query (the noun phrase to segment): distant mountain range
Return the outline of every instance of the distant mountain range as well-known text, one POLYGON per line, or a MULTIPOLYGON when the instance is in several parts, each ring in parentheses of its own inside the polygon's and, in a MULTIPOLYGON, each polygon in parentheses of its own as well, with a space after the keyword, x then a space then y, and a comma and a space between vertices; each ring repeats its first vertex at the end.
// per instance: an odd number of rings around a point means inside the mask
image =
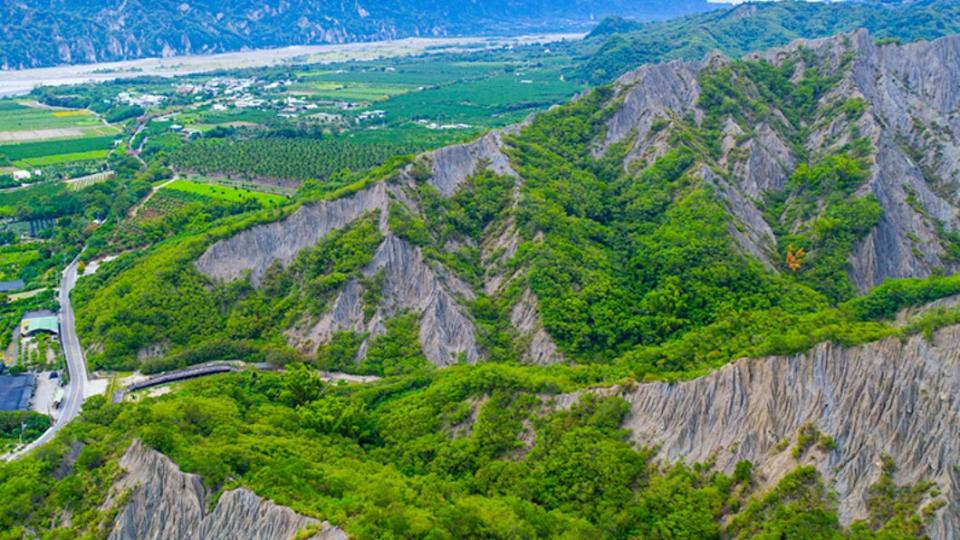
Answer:
POLYGON ((861 28, 868 30, 876 39, 911 41, 922 39, 930 40, 960 32, 960 4, 957 0, 857 1, 833 3, 786 1, 755 2, 666 21, 638 21, 615 16, 602 21, 578 47, 579 55, 575 76, 594 84, 605 83, 643 63, 677 60, 699 60, 712 51, 719 51, 733 58, 752 52, 785 45, 793 40, 820 38, 861 28))
POLYGON ((0 69, 19 69, 63 64, 84 63, 308 44, 340 43, 424 36, 483 35, 507 35, 528 32, 589 30, 606 16, 615 15, 644 20, 654 20, 708 11, 718 6, 703 0, 427 0, 412 2, 401 0, 190 0, 40 0, 28 2, 15 0, 0 2, 0 69))

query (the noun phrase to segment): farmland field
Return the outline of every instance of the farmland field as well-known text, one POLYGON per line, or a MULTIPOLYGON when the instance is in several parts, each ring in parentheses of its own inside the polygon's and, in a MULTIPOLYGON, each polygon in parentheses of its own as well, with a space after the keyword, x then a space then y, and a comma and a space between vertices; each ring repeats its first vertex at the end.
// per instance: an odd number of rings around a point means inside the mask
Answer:
POLYGON ((50 141, 14 144, 10 145, 0 145, 0 153, 12 160, 27 160, 40 157, 61 154, 89 152, 113 147, 114 136, 104 136, 56 141, 50 141))
POLYGON ((225 186, 253 192, 259 192, 287 197, 292 196, 297 192, 296 182, 279 182, 273 183, 259 182, 255 182, 247 180, 220 176, 210 176, 192 175, 184 178, 186 180, 206 184, 213 184, 225 186))
POLYGON ((22 164, 30 166, 43 166, 60 164, 78 161, 85 161, 101 159, 105 159, 109 155, 109 150, 105 149, 80 152, 50 155, 22 160, 14 163, 17 164, 22 164))
POLYGON ((395 96, 417 91, 418 87, 410 85, 358 83, 316 82, 294 85, 291 90, 308 93, 317 98, 348 101, 383 101, 395 96))
POLYGON ((101 125, 100 121, 91 111, 81 110, 58 110, 36 107, 31 107, 14 102, 6 102, 0 110, 0 131, 10 131, 39 130, 93 126, 101 125))
POLYGON ((283 204, 287 199, 283 196, 247 190, 223 185, 216 185, 180 179, 173 181, 162 189, 180 191, 187 193, 235 202, 239 202, 250 199, 255 199, 265 206, 283 204))
MULTIPOLYGON (((385 110, 386 116, 370 120, 359 117, 364 108, 333 111, 341 120, 329 129, 314 124, 300 136, 293 135, 228 138, 213 137, 183 144, 171 153, 173 165, 183 171, 208 175, 223 174, 243 178, 326 179, 345 169, 357 171, 371 167, 394 155, 421 152, 474 137, 486 129, 499 127, 522 120, 529 114, 565 100, 581 89, 580 84, 564 81, 561 70, 569 58, 559 55, 530 56, 518 53, 496 61, 470 56, 431 56, 323 66, 299 66, 286 90, 315 103, 322 101, 372 102, 368 109, 385 110)), ((274 112, 247 110, 203 111, 198 123, 204 127, 234 121, 250 121, 274 130, 281 125, 274 112)), ((313 113, 306 111, 296 120, 301 128, 313 113)), ((320 103, 319 112, 331 110, 328 104, 320 103)))
POLYGON ((361 170, 375 165, 394 155, 410 153, 417 149, 409 143, 366 144, 349 140, 341 136, 337 138, 314 139, 310 138, 260 138, 244 140, 204 140, 183 146, 171 156, 174 165, 182 169, 202 174, 235 174, 248 178, 286 178, 293 179, 326 178, 344 169, 361 170))

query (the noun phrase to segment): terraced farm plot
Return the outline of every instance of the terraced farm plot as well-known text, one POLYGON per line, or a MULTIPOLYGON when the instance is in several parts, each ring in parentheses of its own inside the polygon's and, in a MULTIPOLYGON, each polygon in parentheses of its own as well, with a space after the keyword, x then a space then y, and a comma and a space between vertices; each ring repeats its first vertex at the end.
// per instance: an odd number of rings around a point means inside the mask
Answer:
POLYGON ((162 190, 171 190, 234 202, 240 202, 253 198, 265 206, 283 204, 287 199, 283 196, 247 190, 228 186, 211 184, 180 179, 166 185, 162 190))

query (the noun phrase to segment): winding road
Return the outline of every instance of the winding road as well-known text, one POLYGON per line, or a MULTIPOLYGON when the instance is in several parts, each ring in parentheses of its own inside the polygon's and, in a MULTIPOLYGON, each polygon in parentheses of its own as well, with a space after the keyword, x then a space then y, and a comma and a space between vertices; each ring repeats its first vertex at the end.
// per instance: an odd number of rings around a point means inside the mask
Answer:
POLYGON ((55 422, 45 433, 22 449, 9 455, 7 459, 15 459, 52 440, 60 430, 78 416, 82 406, 88 381, 87 372, 82 350, 76 333, 73 309, 70 300, 70 294, 76 284, 79 256, 64 270, 59 293, 61 342, 66 359, 69 376, 69 383, 66 389, 59 416, 55 422))

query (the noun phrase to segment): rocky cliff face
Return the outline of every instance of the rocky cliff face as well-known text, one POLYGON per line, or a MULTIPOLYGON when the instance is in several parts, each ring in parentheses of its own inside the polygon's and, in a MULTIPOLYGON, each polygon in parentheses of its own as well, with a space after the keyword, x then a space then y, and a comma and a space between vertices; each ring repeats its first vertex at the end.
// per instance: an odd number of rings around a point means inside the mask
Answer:
POLYGON ((385 184, 377 183, 372 188, 361 191, 352 196, 314 205, 305 205, 288 217, 280 221, 251 228, 225 241, 215 243, 196 262, 197 269, 212 277, 229 281, 239 278, 249 272, 252 283, 257 284, 265 271, 276 260, 287 266, 303 248, 314 246, 330 232, 344 227, 366 214, 380 209, 382 218, 381 228, 385 228, 386 213, 389 200, 385 184))
MULTIPOLYGON (((287 267, 303 249, 314 246, 334 230, 344 228, 373 211, 380 211, 380 232, 385 236, 371 263, 361 270, 365 279, 382 278, 379 305, 363 306, 363 288, 357 278, 349 280, 338 292, 329 309, 318 318, 304 317, 286 332, 288 343, 305 353, 314 354, 320 345, 328 343, 337 332, 350 331, 368 336, 358 351, 361 359, 365 354, 370 340, 385 331, 384 321, 406 311, 420 316, 419 335, 424 355, 436 366, 446 366, 459 361, 476 362, 481 358, 476 327, 464 304, 480 294, 436 260, 426 258, 421 248, 391 232, 388 221, 391 204, 401 205, 414 216, 423 214, 411 166, 393 177, 345 198, 305 205, 286 218, 273 223, 259 225, 210 246, 195 264, 197 269, 213 279, 229 281, 248 276, 256 287, 265 271, 276 262, 287 267)), ((473 143, 448 147, 419 156, 430 172, 426 181, 443 197, 455 196, 481 168, 516 180, 513 197, 515 207, 523 183, 504 152, 504 136, 517 133, 519 126, 489 133, 473 143)), ((522 272, 508 273, 508 264, 521 243, 513 215, 490 225, 480 248, 485 281, 481 291, 490 296, 499 295, 508 284, 522 278, 522 272)), ((562 356, 538 319, 536 296, 528 290, 518 303, 512 316, 528 362, 540 364, 562 362, 562 356)), ((452 246, 439 246, 448 251, 452 246)))
MULTIPOLYGON (((502 153, 503 141, 501 131, 494 131, 469 144, 446 147, 428 154, 428 158, 431 162, 432 175, 429 181, 441 194, 448 197, 452 195, 477 171, 479 166, 483 165, 487 167, 493 172, 500 175, 516 176, 516 172, 512 168, 507 157, 502 153)), ((503 133, 512 134, 519 129, 511 127, 506 129, 503 133)))
POLYGON ((317 540, 346 540, 347 536, 341 529, 305 516, 261 498, 245 488, 233 489, 221 494, 213 510, 209 510, 212 494, 197 475, 183 473, 169 458, 135 441, 121 458, 120 465, 127 473, 112 487, 110 505, 124 501, 124 506, 120 508, 109 535, 109 540, 181 539, 248 538, 286 540, 292 538, 302 529, 309 526, 316 527, 318 532, 310 538, 317 540))
POLYGON ((472 299, 472 291, 456 277, 427 263, 418 248, 390 233, 381 245, 370 264, 362 272, 368 278, 381 273, 383 278, 382 301, 371 318, 367 321, 363 308, 361 287, 356 279, 351 280, 339 293, 331 308, 315 324, 305 321, 287 333, 291 343, 304 352, 315 353, 319 345, 329 342, 335 332, 350 331, 369 335, 358 351, 361 358, 365 356, 369 339, 384 333, 384 320, 405 311, 420 313, 420 341, 424 355, 436 366, 447 366, 463 359, 471 363, 476 362, 480 356, 476 341, 474 325, 458 302, 458 298, 472 299))
MULTIPOLYGON (((852 349, 824 343, 807 353, 793 356, 741 360, 701 379, 674 384, 647 384, 601 392, 620 393, 632 406, 626 425, 639 445, 659 448, 658 457, 667 462, 682 460, 692 463, 714 460, 720 469, 731 473, 739 460, 751 460, 770 486, 800 463, 814 463, 839 496, 841 520, 845 523, 866 517, 865 491, 879 477, 881 458, 888 454, 898 466, 896 481, 906 484, 924 480, 935 481, 947 505, 936 514, 926 530, 932 539, 947 539, 960 537, 960 395, 960 327, 953 326, 936 333, 930 341, 918 335, 902 343, 897 337, 852 349), (810 450, 795 461, 788 447, 778 446, 784 439, 794 441, 799 428, 809 423, 836 441, 835 450, 810 450)), ((567 395, 556 402, 561 408, 574 402, 580 395, 567 395)))
MULTIPOLYGON (((767 121, 742 125, 730 117, 722 133, 722 157, 713 165, 725 178, 711 181, 734 218, 737 239, 744 251, 767 261, 776 254, 776 242, 759 210, 762 199, 783 187, 798 163, 813 161, 850 143, 854 133, 868 138, 873 147, 871 177, 859 194, 874 194, 884 210, 880 222, 856 247, 850 258, 850 281, 863 293, 888 278, 926 277, 939 270, 953 271, 957 265, 948 254, 944 235, 960 228, 957 192, 960 180, 960 62, 960 36, 902 46, 879 45, 864 31, 824 39, 797 42, 787 47, 749 56, 779 65, 800 60, 795 79, 810 67, 825 75, 836 75, 837 82, 818 104, 823 115, 806 121, 807 134, 800 145, 788 143, 788 134, 776 131, 767 121), (853 118, 830 107, 860 97, 867 106, 863 115, 853 118)), ((636 139, 624 165, 643 159, 649 162, 669 150, 664 129, 652 129, 659 121, 673 127, 688 117, 701 124, 704 113, 697 104, 700 95, 699 76, 726 66, 731 61, 714 54, 700 63, 677 62, 642 67, 621 77, 614 86, 623 105, 610 117, 606 136, 598 152, 632 135, 636 139)), ((774 104, 770 104, 770 117, 784 119, 774 104)))

